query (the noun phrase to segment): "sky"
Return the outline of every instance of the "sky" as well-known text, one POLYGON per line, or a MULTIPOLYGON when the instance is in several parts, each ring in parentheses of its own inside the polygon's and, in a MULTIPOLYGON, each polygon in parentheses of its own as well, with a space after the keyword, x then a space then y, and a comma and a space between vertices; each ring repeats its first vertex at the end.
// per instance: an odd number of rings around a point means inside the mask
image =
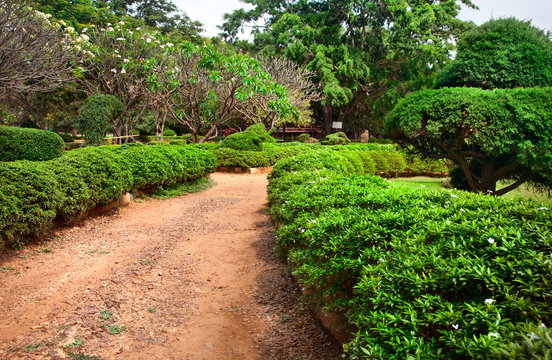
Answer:
MULTIPOLYGON (((533 25, 542 29, 552 31, 552 0, 472 0, 479 8, 479 10, 463 9, 459 16, 463 20, 471 20, 479 25, 493 18, 507 17, 514 16, 517 18, 525 20, 531 20, 533 25)), ((203 24, 206 31, 203 35, 209 37, 216 36, 220 31, 216 26, 223 23, 223 15, 237 9, 247 7, 238 0, 173 0, 176 5, 182 10, 193 20, 198 20, 203 24)))

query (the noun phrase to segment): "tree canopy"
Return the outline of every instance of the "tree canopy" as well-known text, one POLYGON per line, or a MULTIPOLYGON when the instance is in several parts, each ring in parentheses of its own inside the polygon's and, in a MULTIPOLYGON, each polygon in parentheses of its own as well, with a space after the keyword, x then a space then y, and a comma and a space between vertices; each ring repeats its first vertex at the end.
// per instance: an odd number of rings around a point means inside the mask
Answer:
POLYGON ((283 55, 297 63, 306 65, 308 69, 315 72, 315 80, 319 84, 323 98, 320 103, 326 129, 331 132, 331 123, 336 120, 345 121, 365 113, 370 117, 381 116, 380 108, 393 101, 393 93, 400 93, 429 79, 427 74, 445 64, 454 40, 465 28, 464 23, 456 18, 462 3, 473 7, 470 0, 423 1, 415 0, 380 0, 298 1, 270 0, 247 0, 246 3, 253 5, 253 9, 247 11, 242 9, 224 16, 226 21, 222 26, 222 36, 232 41, 244 26, 262 20, 266 23, 255 27, 254 49, 264 55, 283 55))
POLYGON ((438 80, 438 84, 478 85, 482 88, 444 88, 417 92, 399 102, 387 118, 388 131, 401 143, 406 146, 412 145, 416 150, 428 156, 451 159, 460 167, 469 190, 501 195, 528 181, 551 188, 552 114, 552 88, 530 87, 541 84, 548 85, 547 79, 552 73, 545 73, 552 63, 543 63, 543 59, 552 59, 552 41, 526 22, 513 19, 492 20, 461 39, 457 58, 438 80), (497 189, 497 181, 511 178, 515 182, 501 189, 497 189), (506 89, 486 90, 491 87, 505 87, 506 89), (545 71, 536 70, 541 65, 545 71))
POLYGON ((450 65, 438 76, 435 87, 454 87, 463 86, 483 88, 487 89, 544 86, 552 86, 552 41, 547 33, 531 25, 529 21, 521 21, 514 18, 505 18, 490 21, 465 34, 458 42, 458 54, 454 62, 450 65))

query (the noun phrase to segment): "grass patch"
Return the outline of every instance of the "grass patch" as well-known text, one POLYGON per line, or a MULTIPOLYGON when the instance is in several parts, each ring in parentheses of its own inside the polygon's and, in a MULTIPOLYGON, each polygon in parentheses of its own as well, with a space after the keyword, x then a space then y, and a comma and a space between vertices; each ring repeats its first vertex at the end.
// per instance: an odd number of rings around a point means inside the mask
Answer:
POLYGON ((438 190, 443 188, 442 183, 447 179, 442 178, 418 177, 412 178, 402 178, 394 179, 390 182, 395 186, 403 188, 419 189, 434 190, 438 190))
MULTIPOLYGON (((443 183, 448 179, 443 178, 417 177, 412 178, 402 178, 394 179, 390 182, 397 187, 415 189, 438 190, 444 188, 443 183)), ((525 184, 508 193, 502 196, 510 199, 524 200, 531 199, 544 202, 552 203, 552 199, 545 193, 540 193, 530 186, 525 184)), ((500 182, 497 187, 499 189, 508 185, 510 183, 500 182)))
POLYGON ((165 199, 177 197, 183 195, 193 193, 197 193, 206 190, 214 185, 216 183, 207 176, 206 176, 191 181, 179 184, 174 185, 166 188, 161 187, 157 189, 152 193, 145 196, 160 199, 165 199))

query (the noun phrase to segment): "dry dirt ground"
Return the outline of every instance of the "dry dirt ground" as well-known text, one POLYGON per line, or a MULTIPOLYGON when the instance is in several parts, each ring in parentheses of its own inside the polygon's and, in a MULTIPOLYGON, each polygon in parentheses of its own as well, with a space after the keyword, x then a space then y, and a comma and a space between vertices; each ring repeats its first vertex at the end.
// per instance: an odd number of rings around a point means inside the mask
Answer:
POLYGON ((265 211, 267 175, 244 175, 216 173, 211 175, 216 185, 203 192, 166 200, 146 200, 87 219, 76 225, 55 230, 57 236, 0 258, 0 359, 318 359, 340 359, 340 348, 301 303, 297 285, 274 256, 274 233, 265 211))

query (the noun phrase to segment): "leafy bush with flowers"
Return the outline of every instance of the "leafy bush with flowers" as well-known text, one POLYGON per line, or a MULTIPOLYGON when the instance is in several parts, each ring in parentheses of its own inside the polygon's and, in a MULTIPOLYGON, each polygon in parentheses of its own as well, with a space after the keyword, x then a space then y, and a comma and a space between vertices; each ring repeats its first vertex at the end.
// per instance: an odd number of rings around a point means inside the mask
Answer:
POLYGON ((171 185, 195 179, 214 171, 216 167, 216 157, 207 151, 190 147, 179 147, 167 145, 148 146, 139 144, 130 144, 122 146, 112 146, 90 147, 73 150, 56 159, 42 162, 18 161, 0 164, 0 251, 7 246, 14 247, 23 246, 33 236, 41 234, 59 217, 67 221, 99 204, 108 204, 126 192, 171 185))
POLYGON ((357 331, 344 346, 345 358, 354 359, 547 359, 552 352, 552 341, 548 327, 552 325, 551 297, 552 293, 552 212, 548 205, 532 201, 517 201, 450 190, 434 191, 397 188, 381 178, 364 174, 339 151, 323 151, 314 156, 310 153, 282 160, 276 164, 270 177, 269 190, 270 213, 279 225, 277 244, 280 253, 285 256, 310 298, 327 308, 343 312, 357 331))

